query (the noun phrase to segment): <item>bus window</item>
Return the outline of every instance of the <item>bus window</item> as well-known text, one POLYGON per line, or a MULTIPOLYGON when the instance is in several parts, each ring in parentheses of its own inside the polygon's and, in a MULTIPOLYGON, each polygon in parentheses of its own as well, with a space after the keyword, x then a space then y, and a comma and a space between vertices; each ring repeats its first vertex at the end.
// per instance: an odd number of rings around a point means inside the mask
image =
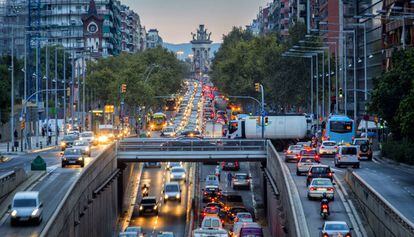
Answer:
POLYGON ((336 133, 347 133, 352 132, 352 122, 350 121, 330 121, 330 131, 336 133))

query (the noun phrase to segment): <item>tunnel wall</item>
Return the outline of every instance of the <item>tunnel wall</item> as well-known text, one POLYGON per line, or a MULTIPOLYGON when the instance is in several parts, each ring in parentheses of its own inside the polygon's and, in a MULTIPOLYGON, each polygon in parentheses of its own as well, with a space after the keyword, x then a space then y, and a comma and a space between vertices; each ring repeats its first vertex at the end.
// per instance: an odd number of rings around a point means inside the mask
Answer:
POLYGON ((370 226, 377 237, 400 236, 414 236, 414 224, 408 220, 400 213, 378 193, 364 181, 355 173, 349 170, 346 173, 345 179, 353 192, 361 203, 361 210, 365 215, 370 226))
POLYGON ((280 157, 275 148, 270 141, 268 141, 267 150, 268 157, 264 174, 266 178, 264 182, 264 186, 266 189, 266 205, 268 225, 271 232, 271 236, 276 236, 281 237, 288 236, 297 237, 295 236, 308 237, 309 233, 305 217, 299 195, 293 180, 286 165, 280 157))
POLYGON ((113 144, 108 147, 91 162, 84 169, 80 174, 79 178, 73 183, 60 203, 42 232, 41 236, 60 237, 74 237, 81 236, 98 237, 115 236, 116 224, 118 213, 118 183, 119 169, 117 168, 115 144, 113 144))

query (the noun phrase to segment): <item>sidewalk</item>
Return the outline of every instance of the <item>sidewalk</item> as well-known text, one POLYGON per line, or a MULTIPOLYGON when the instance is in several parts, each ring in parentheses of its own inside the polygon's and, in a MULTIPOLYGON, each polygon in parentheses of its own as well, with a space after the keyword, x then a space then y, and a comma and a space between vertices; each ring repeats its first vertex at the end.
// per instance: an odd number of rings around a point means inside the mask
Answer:
MULTIPOLYGON (((21 146, 21 142, 20 138, 18 141, 20 146, 16 148, 18 149, 14 151, 12 151, 12 146, 11 142, 6 142, 0 143, 0 154, 3 155, 21 155, 27 153, 33 152, 37 152, 42 150, 51 149, 55 147, 56 145, 56 140, 55 136, 52 137, 52 141, 51 145, 46 145, 47 143, 47 137, 45 136, 46 137, 39 136, 37 140, 35 136, 31 137, 30 138, 30 143, 29 145, 26 141, 22 141, 24 146, 22 152, 21 146), (38 144, 35 143, 38 142, 38 144)), ((62 133, 58 138, 58 144, 57 142, 58 146, 60 141, 63 137, 62 133)))

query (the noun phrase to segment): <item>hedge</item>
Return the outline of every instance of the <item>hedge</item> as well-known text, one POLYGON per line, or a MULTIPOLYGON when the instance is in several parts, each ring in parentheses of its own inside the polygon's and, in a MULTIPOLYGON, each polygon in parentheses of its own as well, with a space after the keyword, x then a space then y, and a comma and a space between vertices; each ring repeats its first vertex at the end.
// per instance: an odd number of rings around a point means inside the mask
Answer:
POLYGON ((414 165, 414 143, 409 142, 405 141, 388 141, 382 143, 382 156, 393 160, 397 162, 403 163, 411 165, 414 165))

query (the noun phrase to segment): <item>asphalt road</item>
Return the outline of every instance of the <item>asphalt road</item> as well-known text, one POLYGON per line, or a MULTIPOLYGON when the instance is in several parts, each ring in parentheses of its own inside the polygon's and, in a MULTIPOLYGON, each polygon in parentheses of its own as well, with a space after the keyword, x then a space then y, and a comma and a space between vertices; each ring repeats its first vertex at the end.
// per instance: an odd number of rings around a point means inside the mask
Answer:
MULTIPOLYGON (((169 182, 169 172, 165 168, 165 164, 163 164, 161 168, 144 168, 141 178, 140 187, 144 184, 150 185, 149 192, 149 196, 154 196, 159 202, 159 211, 158 215, 152 214, 139 214, 139 205, 142 198, 141 187, 139 191, 130 223, 130 226, 142 226, 147 237, 151 237, 154 236, 161 231, 171 231, 177 236, 184 236, 186 224, 187 198, 188 192, 188 184, 183 181, 180 182, 182 193, 182 198, 181 202, 175 201, 169 201, 166 203, 163 202, 163 196, 162 191, 166 182, 169 182)), ((184 164, 184 167, 188 168, 189 164, 184 164)), ((187 176, 188 178, 188 171, 187 176)))
MULTIPOLYGON (((54 150, 47 151, 37 154, 29 154, 26 156, 19 156, 0 166, 3 170, 3 165, 8 165, 9 168, 23 165, 24 166, 30 165, 30 161, 40 154, 45 160, 48 166, 48 173, 32 185, 28 190, 39 191, 41 201, 44 205, 43 210, 43 220, 39 226, 35 226, 23 223, 19 226, 11 227, 9 213, 0 218, 0 236, 4 237, 9 236, 39 236, 44 227, 71 185, 77 178, 83 169, 78 166, 69 166, 66 168, 61 168, 59 155, 60 151, 54 150)), ((95 158, 103 149, 103 147, 97 147, 92 149, 92 157, 86 158, 85 166, 95 158)))
MULTIPOLYGON (((320 201, 316 200, 308 200, 307 195, 306 176, 296 176, 296 163, 287 163, 287 165, 298 190, 306 218, 310 235, 311 236, 319 236, 319 229, 323 224, 325 220, 322 219, 320 215, 320 201)), ((338 194, 338 186, 337 184, 334 196, 335 196, 335 200, 330 202, 329 206, 331 214, 327 220, 332 221, 346 221, 351 226, 351 222, 347 214, 343 201, 338 194)), ((321 163, 324 164, 329 163, 333 158, 321 158, 321 163)), ((283 160, 284 158, 284 154, 280 153, 283 160)))

